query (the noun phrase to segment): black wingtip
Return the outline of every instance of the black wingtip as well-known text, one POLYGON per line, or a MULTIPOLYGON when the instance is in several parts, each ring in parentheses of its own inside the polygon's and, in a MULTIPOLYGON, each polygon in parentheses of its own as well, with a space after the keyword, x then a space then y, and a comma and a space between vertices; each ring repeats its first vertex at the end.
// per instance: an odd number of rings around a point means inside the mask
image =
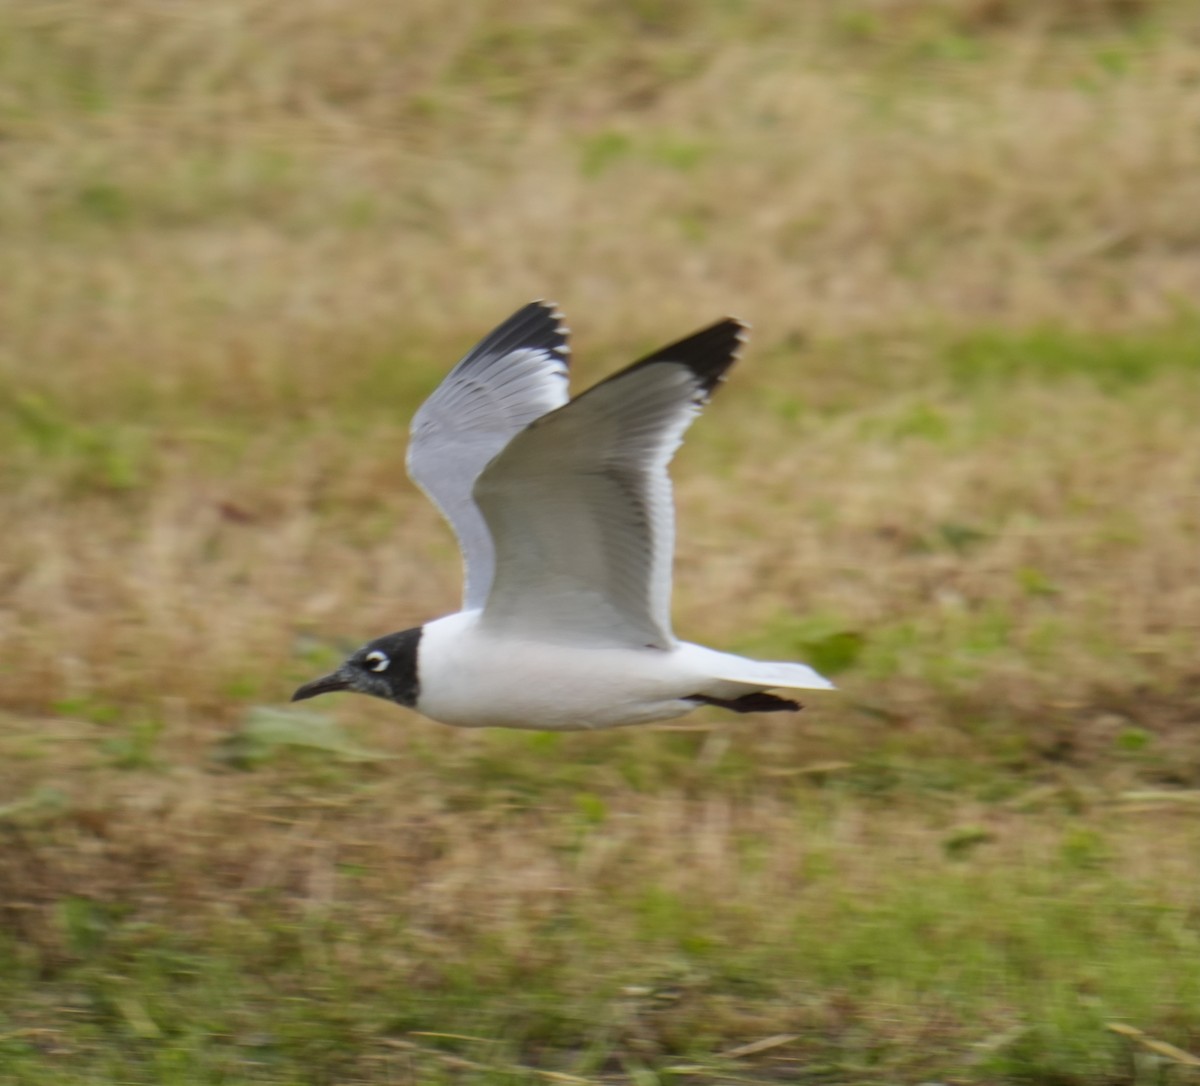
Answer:
POLYGON ((522 349, 539 349, 551 352, 567 365, 570 352, 568 340, 570 333, 563 314, 556 304, 548 300, 536 299, 523 306, 498 325, 472 348, 458 365, 466 365, 482 358, 505 354, 522 349))
POLYGON ((728 371, 737 360, 749 336, 750 326, 737 318, 728 317, 654 352, 635 363, 629 369, 665 362, 686 365, 697 378, 701 392, 706 400, 724 379, 728 371))

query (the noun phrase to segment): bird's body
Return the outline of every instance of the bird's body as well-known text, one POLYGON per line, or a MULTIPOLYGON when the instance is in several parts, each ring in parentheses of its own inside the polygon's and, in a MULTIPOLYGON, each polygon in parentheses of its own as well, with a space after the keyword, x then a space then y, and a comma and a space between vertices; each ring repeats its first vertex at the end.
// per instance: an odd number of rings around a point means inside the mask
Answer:
POLYGON ((802 665, 765 665, 684 641, 670 648, 578 645, 519 639, 495 640, 481 624, 480 611, 458 612, 425 625, 416 651, 420 682, 417 706, 424 715, 446 724, 554 730, 593 729, 650 722, 679 716, 709 701, 731 701, 760 689, 773 678, 782 685, 790 676, 765 673, 764 668, 797 668, 790 678, 810 683, 815 675, 802 665))
POLYGON ((568 402, 566 331, 553 307, 533 302, 498 327, 461 361, 414 417, 408 460, 410 473, 454 526, 465 558, 464 610, 366 644, 333 673, 299 688, 293 700, 347 689, 391 700, 446 724, 556 730, 603 728, 670 719, 705 703, 741 712, 798 710, 796 702, 767 692, 776 689, 827 689, 832 685, 804 664, 761 662, 676 640, 669 615, 674 522, 667 466, 685 431, 733 362, 745 334, 741 323, 727 319, 643 359, 568 402))

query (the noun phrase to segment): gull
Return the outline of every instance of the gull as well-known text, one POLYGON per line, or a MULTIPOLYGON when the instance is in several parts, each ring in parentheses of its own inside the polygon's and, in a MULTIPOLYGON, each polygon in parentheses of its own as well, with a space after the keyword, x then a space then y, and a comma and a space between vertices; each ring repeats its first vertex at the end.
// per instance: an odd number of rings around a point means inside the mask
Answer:
POLYGON ((522 307, 481 341, 458 363, 413 417, 407 460, 408 474, 442 512, 457 537, 464 563, 464 596, 459 612, 372 640, 350 655, 334 672, 297 688, 293 701, 341 690, 387 699, 446 725, 554 730, 596 729, 669 719, 708 704, 741 713, 798 710, 798 702, 773 692, 832 688, 832 684, 803 663, 760 661, 677 640, 670 617, 674 531, 673 495, 667 468, 686 431, 736 360, 748 327, 729 317, 653 353, 570 399, 568 393, 568 330, 554 305, 539 301, 522 307))

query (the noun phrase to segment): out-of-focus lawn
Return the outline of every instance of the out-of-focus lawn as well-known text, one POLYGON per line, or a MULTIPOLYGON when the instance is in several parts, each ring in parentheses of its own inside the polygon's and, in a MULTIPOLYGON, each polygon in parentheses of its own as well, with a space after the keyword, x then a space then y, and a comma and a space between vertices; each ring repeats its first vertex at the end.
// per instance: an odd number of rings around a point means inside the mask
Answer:
POLYGON ((558 5, 532 0, 466 4, 236 0, 200 5, 11 0, 0 9, 0 1084, 904 1082, 1095 1084, 1190 1076, 1185 1050, 1200 1051, 1200 910, 1194 869, 1200 838, 1200 426, 1200 18, 1188 4, 1151 0, 558 5), (402 473, 408 416, 460 353, 513 308, 540 295, 557 299, 575 331, 577 386, 728 311, 755 324, 751 348, 678 457, 677 627, 684 637, 731 649, 808 659, 840 682, 793 720, 702 713, 660 728, 572 735, 455 732, 366 699, 331 700, 318 715, 278 712, 292 688, 366 638, 453 610, 460 585, 453 539, 402 473))

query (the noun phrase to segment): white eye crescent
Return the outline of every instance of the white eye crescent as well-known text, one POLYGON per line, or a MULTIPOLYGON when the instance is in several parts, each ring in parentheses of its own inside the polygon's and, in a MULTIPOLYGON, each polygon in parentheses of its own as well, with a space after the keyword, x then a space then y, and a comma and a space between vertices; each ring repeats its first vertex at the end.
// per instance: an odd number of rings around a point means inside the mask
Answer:
POLYGON ((387 669, 390 662, 388 656, 382 652, 377 650, 373 650, 364 657, 364 662, 367 667, 374 672, 381 672, 387 669))

